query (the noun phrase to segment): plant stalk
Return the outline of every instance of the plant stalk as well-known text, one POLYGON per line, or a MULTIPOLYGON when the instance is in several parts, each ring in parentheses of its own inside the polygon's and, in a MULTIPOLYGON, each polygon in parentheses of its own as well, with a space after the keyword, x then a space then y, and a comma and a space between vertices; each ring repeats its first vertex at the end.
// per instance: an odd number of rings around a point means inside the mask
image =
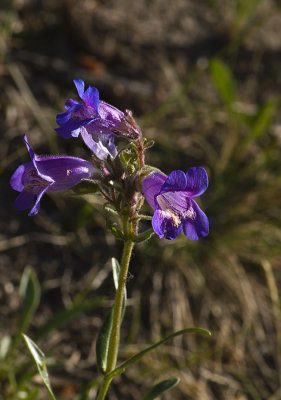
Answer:
MULTIPOLYGON (((129 239, 125 242, 122 257, 120 268, 119 278, 118 283, 118 287, 116 293, 115 300, 113 308, 113 321, 108 353, 106 375, 113 371, 116 365, 117 358, 118 352, 119 342, 121 323, 121 319, 123 299, 127 277, 129 265, 134 245, 134 242, 129 239)), ((105 377, 100 389, 97 400, 104 400, 110 384, 113 377, 105 377)))

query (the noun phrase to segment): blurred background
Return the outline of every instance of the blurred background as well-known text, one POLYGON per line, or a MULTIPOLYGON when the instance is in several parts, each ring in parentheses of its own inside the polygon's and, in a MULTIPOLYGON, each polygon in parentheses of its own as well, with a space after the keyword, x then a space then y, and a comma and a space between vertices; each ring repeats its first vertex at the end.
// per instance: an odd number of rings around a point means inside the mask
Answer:
MULTIPOLYGON (((18 332, 22 329, 37 342, 50 359, 51 382, 58 399, 86 399, 86 382, 96 378, 95 341, 100 327, 114 296, 109 256, 120 258, 122 247, 106 230, 98 199, 61 195, 44 197, 39 215, 33 218, 12 208, 17 194, 9 187, 9 179, 18 165, 29 160, 21 135, 25 132, 37 154, 67 154, 89 159, 89 152, 80 140, 65 141, 55 133, 55 117, 69 97, 78 99, 72 79, 79 78, 99 89, 101 98, 121 109, 132 109, 145 137, 157 142, 147 154, 146 162, 166 172, 202 165, 208 171, 210 186, 199 203, 210 219, 210 235, 198 242, 189 241, 184 235, 173 241, 153 239, 136 247, 128 281, 128 308, 123 326, 120 356, 122 360, 174 330, 195 326, 211 330, 213 336, 186 335, 167 343, 115 380, 108 399, 138 399, 154 384, 173 375, 181 378, 178 388, 162 396, 167 400, 281 400, 281 320, 280 297, 281 267, 281 154, 280 90, 281 86, 281 3, 273 0, 154 0, 133 2, 129 0, 0 0, 0 169, 1 174, 0 223, 0 399, 46 399, 46 392, 18 332)), ((96 387, 94 383, 89 399, 94 399, 96 387)))

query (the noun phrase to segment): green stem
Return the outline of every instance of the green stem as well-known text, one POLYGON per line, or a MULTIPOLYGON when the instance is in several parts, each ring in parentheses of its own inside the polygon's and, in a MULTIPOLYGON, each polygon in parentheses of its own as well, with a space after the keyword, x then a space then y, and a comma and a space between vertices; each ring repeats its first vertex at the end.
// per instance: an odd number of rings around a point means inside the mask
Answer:
MULTIPOLYGON (((130 240, 125 242, 123 252, 120 268, 118 287, 116 292, 115 301, 113 308, 113 321, 108 353, 108 357, 107 364, 106 375, 113 371, 116 365, 118 350, 120 333, 121 321, 122 306, 125 287, 127 278, 128 270, 133 248, 134 246, 134 242, 130 240)), ((97 400, 104 400, 109 387, 111 381, 114 377, 105 377, 100 389, 97 400)))

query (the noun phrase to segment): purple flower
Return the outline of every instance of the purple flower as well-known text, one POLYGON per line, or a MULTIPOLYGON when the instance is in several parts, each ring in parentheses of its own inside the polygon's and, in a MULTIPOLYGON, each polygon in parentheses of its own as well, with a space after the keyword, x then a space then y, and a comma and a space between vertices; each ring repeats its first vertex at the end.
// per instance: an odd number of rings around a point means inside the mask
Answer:
POLYGON ((116 149, 114 143, 114 134, 132 139, 137 139, 140 135, 140 131, 130 113, 126 115, 121 111, 111 105, 99 100, 99 91, 94 87, 90 87, 85 91, 84 81, 80 79, 75 79, 74 83, 77 89, 79 96, 83 102, 83 104, 71 99, 67 100, 65 104, 66 112, 58 114, 56 120, 60 127, 55 129, 63 138, 78 137, 81 132, 85 143, 98 158, 105 159, 109 154, 113 159, 116 154, 116 149))
POLYGON ((189 169, 186 174, 180 170, 172 171, 168 177, 160 173, 152 173, 143 180, 143 191, 146 198, 151 207, 155 209, 152 221, 152 225, 155 232, 160 238, 163 238, 166 230, 166 238, 172 240, 176 238, 181 233, 182 229, 187 237, 192 240, 197 240, 207 235, 209 231, 209 225, 208 218, 192 198, 199 196, 204 193, 208 185, 208 178, 205 169, 201 167, 195 167, 189 169))
POLYGON ((37 196, 35 203, 28 215, 33 216, 38 213, 40 206, 40 200, 45 192, 56 192, 68 189, 78 184, 81 180, 92 176, 96 169, 93 164, 80 158, 64 156, 48 156, 40 157, 34 153, 27 140, 26 135, 23 136, 31 159, 30 162, 20 165, 11 178, 10 183, 13 189, 20 193, 14 204, 15 208, 19 210, 23 210, 31 207, 35 196, 37 196))

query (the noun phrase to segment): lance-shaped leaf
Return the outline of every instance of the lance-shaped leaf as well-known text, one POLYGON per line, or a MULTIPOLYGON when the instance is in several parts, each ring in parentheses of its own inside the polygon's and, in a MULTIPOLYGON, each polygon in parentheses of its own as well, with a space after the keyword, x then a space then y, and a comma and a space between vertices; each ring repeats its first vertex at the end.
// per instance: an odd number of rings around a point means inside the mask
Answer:
MULTIPOLYGON (((115 289, 116 291, 118 288, 118 284, 120 269, 120 265, 117 259, 113 257, 112 259, 111 257, 111 263, 112 267, 113 277, 115 289)), ((124 292, 122 307, 122 312, 121 321, 122 321, 124 316, 126 307, 127 295, 126 289, 125 287, 124 292)))
POLYGON ((178 378, 171 378, 166 380, 165 380, 152 387, 142 398, 141 400, 153 400, 160 396, 164 392, 169 390, 176 386, 179 383, 180 379, 178 378))
POLYGON ((38 281, 36 275, 32 269, 28 267, 25 269, 21 279, 20 288, 19 290, 22 301, 22 305, 20 318, 20 322, 19 326, 21 331, 25 331, 29 325, 34 313, 38 306, 40 298, 40 286, 38 281))
POLYGON ((96 344, 96 353, 97 365, 100 371, 104 374, 107 368, 108 351, 109 349, 110 337, 112 329, 113 312, 113 308, 112 308, 109 313, 106 317, 100 329, 96 344))
MULTIPOLYGON (((105 373, 107 366, 108 353, 109 349, 110 339, 112 329, 113 317, 113 308, 112 308, 103 323, 98 336, 96 344, 96 351, 97 365, 101 372, 105 373)), ((120 270, 120 265, 116 258, 112 258, 111 260, 114 284, 116 291, 118 287, 118 282, 120 270)), ((123 300, 122 309, 122 313, 121 318, 123 319, 125 313, 126 303, 126 288, 125 290, 123 300)))
POLYGON ((56 400, 53 392, 51 388, 49 377, 46 365, 46 358, 44 354, 34 342, 27 336, 23 334, 23 339, 24 339, 29 351, 33 358, 36 364, 39 373, 47 390, 49 397, 50 400, 56 400))
POLYGON ((197 333, 207 335, 211 335, 211 333, 207 330, 200 328, 188 328, 173 333, 167 336, 158 342, 150 346, 138 353, 133 356, 119 365, 118 367, 106 376, 111 377, 119 375, 123 373, 127 367, 135 363, 158 347, 174 337, 187 333, 197 333))

